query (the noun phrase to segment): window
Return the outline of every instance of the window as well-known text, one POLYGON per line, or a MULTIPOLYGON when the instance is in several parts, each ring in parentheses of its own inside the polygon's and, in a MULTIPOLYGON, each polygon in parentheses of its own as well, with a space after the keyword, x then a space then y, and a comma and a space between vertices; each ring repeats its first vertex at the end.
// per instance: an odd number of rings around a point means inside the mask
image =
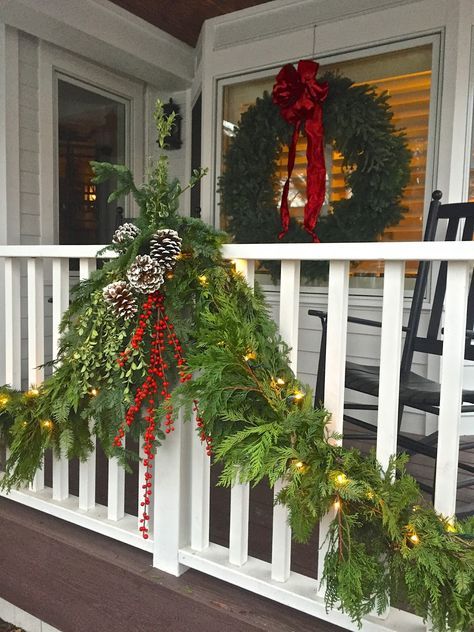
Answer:
MULTIPOLYGON (((381 92, 387 91, 393 114, 393 122, 398 129, 404 129, 412 153, 410 182, 405 191, 403 201, 407 211, 399 224, 387 229, 379 239, 386 241, 411 241, 422 239, 430 105, 432 44, 332 64, 321 65, 320 73, 330 70, 348 76, 357 84, 368 83, 381 92)), ((274 73, 272 76, 245 82, 226 85, 223 90, 223 108, 222 147, 224 153, 231 140, 225 130, 239 121, 241 114, 265 91, 271 92, 274 81, 274 73)), ((306 140, 302 136, 298 143, 296 160, 289 197, 292 202, 291 213, 298 218, 302 217, 305 202, 306 140)), ((326 204, 321 212, 330 212, 331 203, 351 194, 345 187, 341 166, 342 158, 328 146, 326 153, 326 160, 328 175, 326 204)), ((352 285, 357 284, 356 277, 360 277, 360 284, 364 286, 363 278, 377 276, 384 270, 377 262, 360 262, 351 268, 352 285)), ((280 157, 278 177, 282 183, 286 180, 287 148, 284 148, 280 157)), ((407 265, 407 276, 416 273, 416 262, 407 265)))
POLYGON ((94 244, 109 243, 117 225, 123 218, 123 202, 117 201, 109 205, 107 199, 115 184, 112 180, 96 186, 90 182, 93 175, 90 164, 92 160, 123 164, 126 160, 126 104, 122 101, 85 88, 81 85, 61 79, 58 82, 58 135, 59 205, 59 244, 94 244))

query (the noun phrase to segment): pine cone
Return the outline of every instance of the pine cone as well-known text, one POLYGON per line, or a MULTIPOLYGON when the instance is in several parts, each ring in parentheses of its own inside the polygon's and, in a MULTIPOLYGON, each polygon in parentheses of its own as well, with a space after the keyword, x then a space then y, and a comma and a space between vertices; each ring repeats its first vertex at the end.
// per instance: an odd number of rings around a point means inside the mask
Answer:
POLYGON ((112 307, 113 307, 117 314, 125 319, 131 319, 136 313, 138 308, 134 297, 129 286, 126 281, 119 281, 108 284, 103 290, 103 299, 112 307))
POLYGON ((158 262, 153 259, 148 255, 138 255, 135 260, 131 265, 127 273, 128 280, 131 286, 138 291, 145 294, 149 294, 157 291, 164 281, 164 269, 160 266, 158 262))
POLYGON ((115 232, 112 239, 112 243, 118 245, 127 245, 131 242, 137 237, 140 232, 140 229, 132 223, 125 223, 118 228, 115 232))
POLYGON ((163 229, 156 232, 151 239, 150 246, 150 256, 164 268, 170 270, 175 266, 177 256, 181 253, 181 244, 182 240, 176 231, 171 229, 163 229))

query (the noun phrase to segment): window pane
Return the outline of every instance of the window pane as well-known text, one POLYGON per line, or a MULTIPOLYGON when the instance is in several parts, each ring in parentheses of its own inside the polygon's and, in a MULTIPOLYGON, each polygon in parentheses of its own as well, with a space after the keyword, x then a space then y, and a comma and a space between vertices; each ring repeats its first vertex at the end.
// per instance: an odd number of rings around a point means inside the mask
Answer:
MULTIPOLYGON (((422 239, 424 196, 428 134, 432 47, 428 45, 320 67, 320 73, 335 71, 350 78, 357 84, 369 83, 379 92, 387 91, 395 125, 399 129, 404 129, 409 147, 412 153, 410 182, 405 191, 402 204, 407 207, 407 211, 399 224, 386 230, 379 239, 389 241, 411 241, 422 239)), ((234 123, 238 123, 242 114, 264 91, 271 92, 274 81, 274 75, 267 78, 226 86, 224 90, 223 115, 223 152, 232 140, 227 133, 234 123)), ((300 136, 289 196, 292 206, 291 211, 294 217, 302 218, 306 195, 306 139, 300 136)), ((350 195, 345 186, 341 166, 343 157, 327 146, 326 159, 328 175, 326 204, 321 212, 331 212, 331 203, 350 195)), ((375 262, 361 262, 352 267, 352 276, 377 275, 382 268, 375 262)), ((278 176, 282 186, 286 178, 287 148, 283 148, 280 159, 278 176)), ((407 266, 407 274, 413 274, 416 270, 416 263, 407 266)), ((220 218, 225 228, 225 217, 220 218)))
POLYGON ((111 181, 96 185, 91 184, 92 172, 90 165, 91 160, 123 164, 125 160, 125 104, 66 81, 60 80, 58 84, 58 139, 59 185, 59 244, 98 244, 109 243, 116 226, 123 214, 123 201, 107 204, 107 198, 115 186, 115 182, 111 181))

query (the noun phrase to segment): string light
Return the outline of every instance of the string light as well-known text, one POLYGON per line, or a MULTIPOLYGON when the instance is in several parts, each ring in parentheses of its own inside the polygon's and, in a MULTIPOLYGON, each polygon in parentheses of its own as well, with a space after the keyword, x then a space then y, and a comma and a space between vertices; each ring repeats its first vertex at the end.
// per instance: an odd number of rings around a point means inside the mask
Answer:
POLYGON ((51 430, 53 426, 53 422, 51 420, 47 419, 40 422, 41 427, 46 430, 51 430))
POLYGON ((283 386, 285 384, 285 380, 281 378, 277 378, 276 382, 279 386, 283 386))
POLYGON ((33 398, 38 396, 39 394, 39 390, 36 388, 32 388, 24 394, 28 398, 33 398))
POLYGON ((414 544, 419 544, 420 540, 418 535, 416 533, 412 533, 409 537, 410 541, 414 544))
POLYGON ((347 477, 344 473, 340 473, 335 477, 335 481, 338 486, 343 486, 347 484, 349 479, 347 477))
POLYGON ((89 393, 92 397, 96 397, 99 393, 99 390, 95 388, 92 388, 89 393))
POLYGON ((10 399, 8 395, 1 395, 0 398, 0 407, 4 407, 8 403, 10 399))
POLYGON ((166 277, 169 281, 170 280, 174 278, 174 274, 172 272, 168 272, 166 275, 166 277))
POLYGON ((199 283, 203 286, 207 285, 208 280, 206 275, 201 275, 197 277, 199 278, 198 279, 199 283))
POLYGON ((243 359, 247 362, 250 360, 255 360, 256 358, 257 357, 255 352, 253 351, 248 351, 243 357, 243 359))

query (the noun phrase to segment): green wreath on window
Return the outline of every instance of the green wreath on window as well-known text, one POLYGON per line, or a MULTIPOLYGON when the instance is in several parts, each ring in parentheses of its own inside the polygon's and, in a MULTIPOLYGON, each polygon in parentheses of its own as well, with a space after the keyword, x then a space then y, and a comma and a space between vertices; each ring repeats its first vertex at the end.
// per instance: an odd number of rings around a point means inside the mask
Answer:
MULTIPOLYGON (((407 145, 405 134, 394 127, 387 93, 378 94, 371 85, 356 85, 347 77, 329 72, 320 79, 329 83, 328 96, 323 106, 323 123, 326 143, 342 154, 345 183, 352 196, 331 204, 330 212, 318 220, 317 233, 322 242, 360 242, 373 241, 388 227, 398 223, 406 209, 402 204, 402 193, 409 181, 411 153, 407 145)), ((222 208, 226 223, 225 227, 239 243, 275 243, 281 226, 278 205, 281 187, 277 175, 277 162, 283 147, 289 143, 292 129, 283 119, 268 93, 264 93, 242 116, 234 137, 224 157, 224 172, 219 181, 222 208)), ((310 242, 311 238, 296 219, 292 218, 289 230, 282 242, 310 242)), ((314 278, 325 273, 321 263, 310 263, 304 269, 305 277, 314 278)))

